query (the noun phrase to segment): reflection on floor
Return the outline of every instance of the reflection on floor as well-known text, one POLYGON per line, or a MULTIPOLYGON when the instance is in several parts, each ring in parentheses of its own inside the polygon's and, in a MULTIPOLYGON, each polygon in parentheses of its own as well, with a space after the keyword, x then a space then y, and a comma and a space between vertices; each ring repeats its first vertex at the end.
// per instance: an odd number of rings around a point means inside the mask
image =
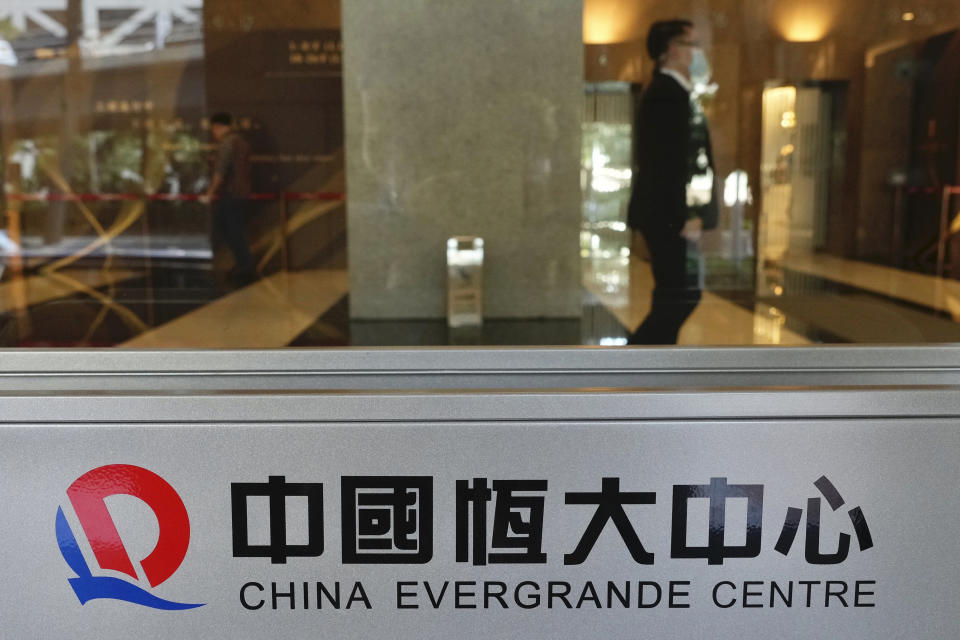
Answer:
MULTIPOLYGON (((15 278, 8 269, 0 285, 0 346, 223 347, 465 345, 621 345, 649 310, 652 280, 648 263, 620 254, 584 258, 584 300, 581 318, 553 320, 488 320, 480 330, 450 332, 443 320, 360 322, 350 320, 347 272, 339 267, 274 274, 242 288, 217 280, 203 263, 129 266, 106 271, 97 266, 15 278)), ((725 285, 723 278, 708 279, 702 302, 681 331, 680 344, 801 344, 809 342, 960 342, 960 283, 827 256, 791 256, 767 270, 767 290, 756 292, 725 285)))
MULTIPOLYGON (((689 345, 804 344, 811 340, 786 328, 784 316, 774 307, 760 305, 752 312, 709 291, 704 291, 701 302, 681 330, 678 343, 689 345)), ((584 270, 584 286, 600 300, 629 331, 636 330, 650 309, 653 278, 649 263, 630 257, 617 257, 590 259, 584 270)))
POLYGON ((79 293, 83 293, 133 278, 136 273, 129 271, 114 271, 71 269, 47 274, 13 278, 0 284, 0 313, 21 309, 41 303, 79 293))
POLYGON ((211 276, 208 271, 182 266, 176 269, 126 268, 110 271, 98 265, 87 269, 79 268, 20 277, 7 270, 4 282, 0 287, 5 287, 4 300, 11 295, 13 308, 0 311, 0 347, 97 347, 112 346, 136 336, 220 297, 226 292, 211 276))
MULTIPOLYGON (((880 294, 873 291, 844 284, 839 279, 829 279, 789 269, 772 270, 779 284, 775 284, 771 293, 758 295, 754 302, 776 306, 791 323, 815 327, 821 342, 909 343, 954 342, 960 340, 960 326, 950 313, 916 302, 925 298, 914 294, 908 299, 880 294)), ((869 265, 862 271, 855 265, 846 264, 846 271, 863 277, 873 271, 875 265, 869 265)), ((918 274, 907 274, 907 281, 915 281, 918 274)), ((946 287, 953 283, 942 282, 941 286, 946 287)), ((928 302, 935 303, 937 298, 931 297, 928 302)))
POLYGON ((289 273, 282 272, 258 281, 159 327, 150 330, 124 343, 123 347, 142 347, 280 348, 287 345, 347 293, 348 285, 347 273, 343 270, 315 270, 289 273))
POLYGON ((827 255, 811 254, 787 254, 781 263, 784 268, 844 284, 856 288, 949 313, 953 320, 960 322, 960 282, 868 263, 851 261, 827 255))

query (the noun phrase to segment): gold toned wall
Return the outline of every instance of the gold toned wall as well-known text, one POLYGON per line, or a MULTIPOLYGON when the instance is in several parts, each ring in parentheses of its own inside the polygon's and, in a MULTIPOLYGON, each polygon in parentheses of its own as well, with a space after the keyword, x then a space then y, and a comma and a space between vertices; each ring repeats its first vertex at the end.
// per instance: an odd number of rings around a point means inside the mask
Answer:
POLYGON ((340 0, 287 0, 280 2, 269 0, 204 0, 205 23, 207 28, 230 30, 275 29, 297 29, 301 28, 340 29, 340 0))
POLYGON ((644 16, 646 12, 636 0, 586 0, 584 7, 584 14, 583 37, 585 44, 605 44, 623 42, 635 37, 643 25, 644 16))
MULTIPOLYGON (((258 192, 344 192, 343 147, 343 110, 341 69, 340 0, 204 0, 205 94, 208 111, 226 110, 251 126, 244 133, 253 148, 253 187, 258 192)), ((289 266, 297 268, 314 263, 344 243, 345 215, 343 203, 306 201, 284 205, 264 203, 253 227, 255 250, 272 242, 278 220, 287 217, 289 266)), ((279 266, 280 252, 274 252, 270 267, 279 266)))

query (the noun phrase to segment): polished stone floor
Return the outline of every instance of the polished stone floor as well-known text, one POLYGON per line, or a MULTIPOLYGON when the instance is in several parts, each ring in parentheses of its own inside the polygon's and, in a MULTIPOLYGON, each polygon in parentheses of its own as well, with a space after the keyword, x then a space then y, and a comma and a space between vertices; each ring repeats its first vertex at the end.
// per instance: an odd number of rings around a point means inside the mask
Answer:
MULTIPOLYGON (((107 269, 95 262, 50 272, 36 271, 18 275, 8 267, 0 281, 0 347, 193 347, 256 348, 328 346, 495 345, 619 345, 649 311, 652 280, 648 263, 619 255, 612 257, 586 256, 583 261, 583 301, 581 317, 558 320, 487 320, 481 328, 452 331, 440 320, 361 322, 350 320, 348 278, 340 260, 334 266, 269 275, 243 287, 216 278, 204 261, 152 262, 148 269, 131 261, 107 269)), ((680 332, 681 345, 723 345, 833 343, 911 343, 960 341, 960 282, 822 255, 787 256, 777 267, 776 284, 753 291, 737 285, 707 285, 702 302, 680 332)))

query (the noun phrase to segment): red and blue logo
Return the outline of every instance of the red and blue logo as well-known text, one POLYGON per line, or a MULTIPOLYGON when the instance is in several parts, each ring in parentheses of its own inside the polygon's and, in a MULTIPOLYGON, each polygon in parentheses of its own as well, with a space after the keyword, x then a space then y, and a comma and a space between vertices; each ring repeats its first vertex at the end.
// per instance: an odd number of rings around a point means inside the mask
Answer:
POLYGON ((138 576, 104 500, 114 495, 129 495, 140 499, 153 510, 159 525, 159 538, 153 551, 139 563, 143 574, 151 589, 163 583, 177 571, 185 557, 189 545, 190 529, 188 514, 180 496, 162 477, 146 469, 130 465, 107 465, 92 470, 79 477, 67 490, 67 495, 100 569, 119 572, 132 578, 133 583, 115 576, 93 574, 61 507, 57 510, 56 533, 61 553, 76 576, 69 581, 81 603, 96 599, 115 599, 161 610, 179 610, 195 608, 204 605, 181 603, 162 599, 139 584, 138 576))

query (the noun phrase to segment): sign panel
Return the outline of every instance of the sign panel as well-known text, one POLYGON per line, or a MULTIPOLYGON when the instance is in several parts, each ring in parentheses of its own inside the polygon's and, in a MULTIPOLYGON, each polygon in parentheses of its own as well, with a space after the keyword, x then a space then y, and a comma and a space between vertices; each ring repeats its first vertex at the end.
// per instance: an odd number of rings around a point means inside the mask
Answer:
POLYGON ((955 567, 960 403, 952 390, 886 390, 835 392, 559 393, 141 396, 7 396, 0 399, 5 424, 0 427, 0 531, 6 579, 0 583, 3 637, 92 639, 136 633, 141 638, 366 637, 412 638, 779 637, 788 628, 805 637, 960 637, 955 598, 960 579, 955 567))

